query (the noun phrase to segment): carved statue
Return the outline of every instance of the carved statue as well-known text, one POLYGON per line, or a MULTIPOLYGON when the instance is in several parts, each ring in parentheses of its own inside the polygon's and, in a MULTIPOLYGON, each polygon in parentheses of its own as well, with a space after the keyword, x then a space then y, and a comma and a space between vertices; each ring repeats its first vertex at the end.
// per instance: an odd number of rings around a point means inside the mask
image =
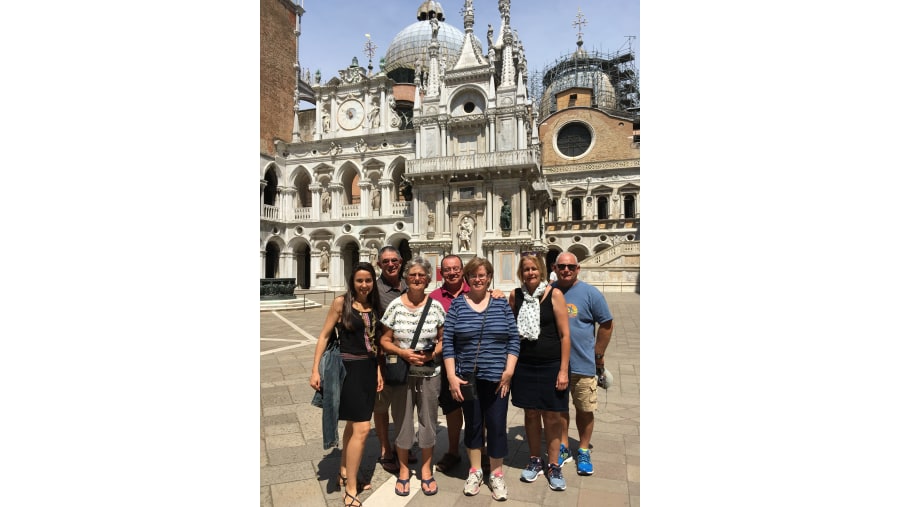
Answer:
POLYGON ((460 251, 468 251, 470 248, 470 241, 473 230, 471 223, 471 219, 468 217, 463 217, 460 222, 459 231, 457 234, 460 242, 460 251))
POLYGON ((322 116, 322 129, 323 133, 326 133, 330 131, 330 113, 326 110, 324 114, 322 116))
POLYGON ((379 188, 376 188, 373 193, 371 203, 372 201, 372 207, 373 211, 380 211, 381 205, 381 192, 379 188))
POLYGON ((437 39, 437 35, 440 27, 437 18, 431 18, 430 22, 432 33, 432 40, 433 40, 437 39))
POLYGON ((368 114, 368 118, 371 128, 375 128, 379 127, 381 122, 380 115, 380 108, 377 102, 373 102, 373 107, 368 114))
POLYGON ((330 192, 326 190, 322 194, 321 205, 322 213, 326 213, 330 212, 331 208, 331 197, 330 192))
POLYGON ((412 195, 412 182, 408 179, 402 176, 401 177, 401 182, 399 186, 399 189, 404 198, 405 201, 412 201, 413 196, 412 195))
POLYGON ((508 200, 505 200, 503 206, 501 207, 500 220, 500 226, 503 231, 511 231, 511 215, 512 217, 511 207, 508 200))
POLYGON ((330 252, 327 246, 323 246, 321 250, 320 263, 320 271, 324 272, 328 272, 330 261, 330 252))

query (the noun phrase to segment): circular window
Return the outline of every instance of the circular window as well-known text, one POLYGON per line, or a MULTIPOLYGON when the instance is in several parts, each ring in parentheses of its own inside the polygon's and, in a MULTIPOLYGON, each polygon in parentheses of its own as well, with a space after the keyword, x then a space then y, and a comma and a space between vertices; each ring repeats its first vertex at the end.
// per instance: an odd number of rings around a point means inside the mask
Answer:
POLYGON ((634 241, 635 237, 636 236, 632 234, 628 234, 626 237, 626 240, 630 241, 634 241))
POLYGON ((606 235, 602 235, 599 237, 600 241, 604 241, 604 242, 608 240, 608 237, 606 235))
POLYGON ((556 147, 559 152, 565 156, 572 157, 576 157, 584 154, 591 145, 592 137, 591 131, 585 124, 578 122, 567 123, 559 132, 556 141, 556 147))
POLYGON ((404 229, 404 223, 402 222, 396 222, 395 225, 395 229, 399 231, 404 229))
POLYGON ((463 107, 463 108, 466 113, 470 113, 474 111, 476 105, 472 102, 466 102, 463 107))
POLYGON ((573 239, 575 243, 576 242, 580 242, 582 238, 581 237, 576 235, 573 239))
POLYGON ((296 233, 298 234, 302 234, 303 232, 303 227, 301 226, 297 226, 295 229, 296 233))
POLYGON ((551 243, 555 243, 557 239, 556 237, 551 237, 547 240, 551 243))
POLYGON ((344 224, 342 228, 343 232, 346 233, 350 233, 352 229, 352 226, 349 224, 344 224))

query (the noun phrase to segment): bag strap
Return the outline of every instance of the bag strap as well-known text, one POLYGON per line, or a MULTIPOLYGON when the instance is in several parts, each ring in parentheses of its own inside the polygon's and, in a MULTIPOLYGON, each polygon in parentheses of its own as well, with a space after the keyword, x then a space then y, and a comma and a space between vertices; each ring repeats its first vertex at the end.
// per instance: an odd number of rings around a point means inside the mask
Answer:
POLYGON ((479 338, 478 346, 476 351, 476 355, 473 364, 473 374, 477 369, 477 358, 480 352, 480 345, 482 340, 483 334, 486 318, 487 312, 491 303, 489 298, 488 304, 483 313, 483 318, 479 338))
POLYGON ((413 340, 410 347, 410 350, 415 350, 419 337, 422 328, 426 319, 432 300, 432 298, 426 296, 426 303, 423 309, 423 311, 417 327, 414 334, 413 340))

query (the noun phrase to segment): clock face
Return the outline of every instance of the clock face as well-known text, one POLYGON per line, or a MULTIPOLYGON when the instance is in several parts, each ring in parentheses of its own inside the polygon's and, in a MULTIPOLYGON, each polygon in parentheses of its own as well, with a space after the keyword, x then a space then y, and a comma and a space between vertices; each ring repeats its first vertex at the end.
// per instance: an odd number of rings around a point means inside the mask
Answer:
POLYGON ((364 114, 364 110, 362 104, 356 100, 347 100, 340 105, 338 109, 338 121, 342 129, 347 130, 352 130, 357 128, 362 122, 364 114))

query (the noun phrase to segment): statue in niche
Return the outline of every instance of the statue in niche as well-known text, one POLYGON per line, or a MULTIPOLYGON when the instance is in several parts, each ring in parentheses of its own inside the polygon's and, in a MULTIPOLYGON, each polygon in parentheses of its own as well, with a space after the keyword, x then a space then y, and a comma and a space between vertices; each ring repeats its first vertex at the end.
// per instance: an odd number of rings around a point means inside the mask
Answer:
POLYGON ((406 202, 412 201, 413 196, 412 193, 412 182, 408 179, 401 175, 401 182, 399 186, 399 189, 406 202))
POLYGON ((322 194, 321 205, 321 209, 323 213, 328 213, 331 209, 331 196, 329 191, 325 190, 322 194))
POLYGON ((371 201, 372 203, 372 207, 373 211, 379 212, 381 207, 381 192, 379 188, 376 188, 373 193, 371 201))
POLYGON ((373 106, 371 110, 368 115, 368 118, 371 128, 379 128, 381 120, 380 117, 380 108, 377 101, 373 101, 373 106))
POLYGON ((324 114, 322 116, 322 133, 326 133, 330 131, 330 115, 328 111, 326 110, 324 114))
POLYGON ((435 215, 432 211, 431 213, 428 213, 427 228, 427 232, 434 232, 435 219, 435 215))
POLYGON ((328 272, 330 261, 330 252, 327 246, 323 246, 321 249, 320 264, 320 271, 324 272, 328 272))
POLYGON ((511 217, 512 216, 511 207, 508 200, 505 200, 500 213, 500 226, 501 230, 506 231, 511 231, 511 217))
POLYGON ((457 234, 459 239, 460 251, 469 251, 471 247, 470 242, 473 231, 472 220, 470 217, 466 216, 461 219, 458 233, 457 234))

